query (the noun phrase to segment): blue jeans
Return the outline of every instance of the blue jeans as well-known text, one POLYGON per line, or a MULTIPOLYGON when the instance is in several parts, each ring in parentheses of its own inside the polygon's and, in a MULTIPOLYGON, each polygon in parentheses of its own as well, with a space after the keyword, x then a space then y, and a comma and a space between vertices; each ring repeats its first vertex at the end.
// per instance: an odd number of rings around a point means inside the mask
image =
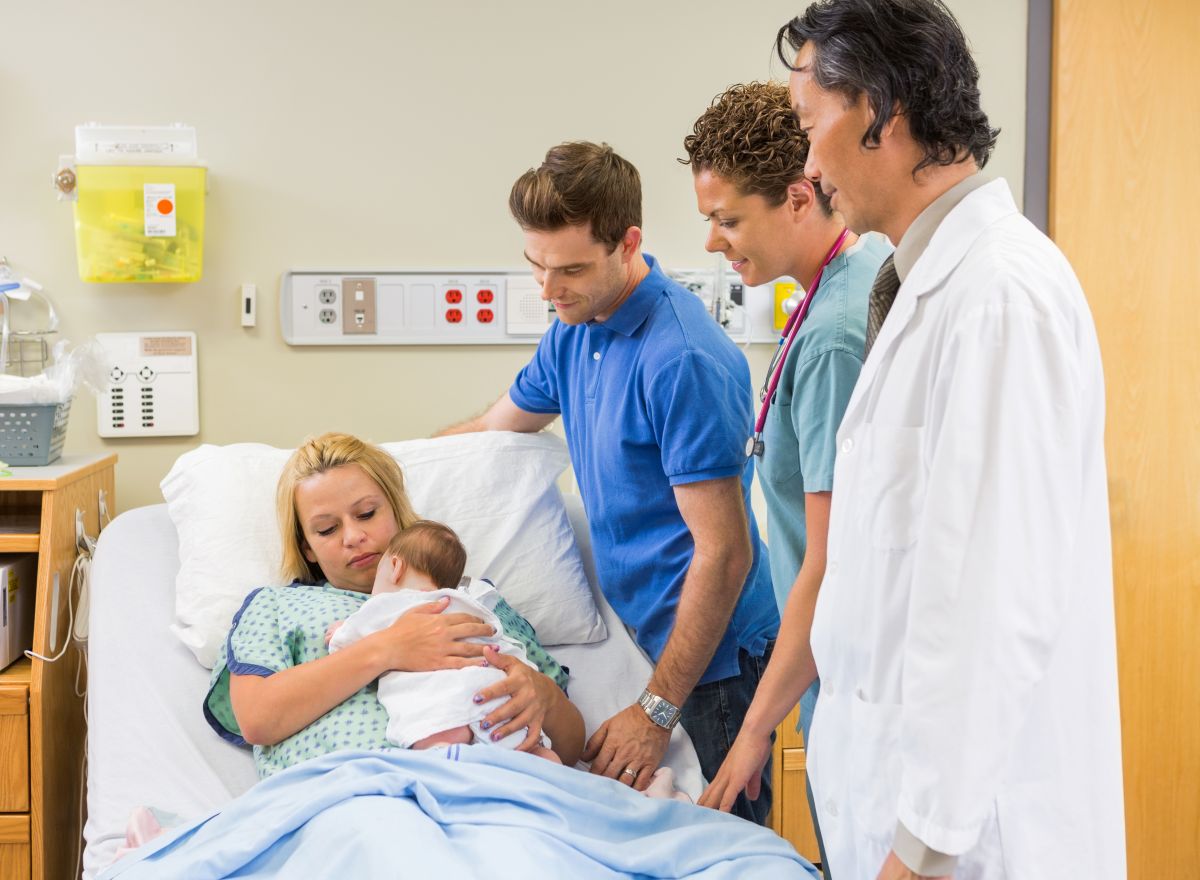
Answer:
MULTIPOLYGON (((714 779, 741 727, 758 684, 769 660, 774 644, 772 639, 762 657, 753 657, 744 650, 739 651, 739 675, 697 686, 681 708, 681 723, 689 735, 698 754, 701 770, 708 781, 714 779)), ((762 773, 761 791, 758 799, 750 802, 743 792, 739 795, 732 809, 733 814, 761 825, 766 823, 772 802, 771 775, 771 761, 769 757, 762 773)))
MULTIPOLYGON (((810 687, 801 698, 798 727, 804 738, 806 751, 808 747, 810 732, 817 700, 820 688, 819 678, 810 687)), ((818 822, 814 796, 811 784, 811 778, 806 772, 806 792, 811 814, 813 827, 819 848, 823 874, 825 880, 832 880, 828 861, 825 854, 822 838, 818 822)))

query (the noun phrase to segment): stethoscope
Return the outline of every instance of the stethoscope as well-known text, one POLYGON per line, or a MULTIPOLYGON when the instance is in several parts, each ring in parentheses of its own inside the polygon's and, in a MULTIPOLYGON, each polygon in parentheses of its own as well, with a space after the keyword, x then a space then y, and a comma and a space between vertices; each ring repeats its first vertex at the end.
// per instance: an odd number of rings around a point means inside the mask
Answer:
POLYGON ((755 424, 754 434, 748 439, 746 450, 747 457, 753 456, 762 457, 765 450, 763 435, 767 417, 777 389, 788 354, 807 313, 825 270, 836 256, 849 234, 848 228, 842 231, 827 254, 812 281, 801 304, 789 317, 767 371, 767 377, 760 391, 760 408, 755 424))

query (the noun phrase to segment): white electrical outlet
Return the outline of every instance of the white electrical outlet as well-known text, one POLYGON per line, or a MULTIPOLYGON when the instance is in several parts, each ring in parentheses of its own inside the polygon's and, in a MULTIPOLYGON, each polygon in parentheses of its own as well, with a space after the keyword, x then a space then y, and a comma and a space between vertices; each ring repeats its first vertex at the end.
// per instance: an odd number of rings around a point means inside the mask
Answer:
POLYGON ((198 434, 199 428, 196 335, 191 332, 121 333, 102 333, 95 336, 105 352, 108 370, 108 384, 99 399, 97 408, 98 432, 101 437, 187 436, 198 434))

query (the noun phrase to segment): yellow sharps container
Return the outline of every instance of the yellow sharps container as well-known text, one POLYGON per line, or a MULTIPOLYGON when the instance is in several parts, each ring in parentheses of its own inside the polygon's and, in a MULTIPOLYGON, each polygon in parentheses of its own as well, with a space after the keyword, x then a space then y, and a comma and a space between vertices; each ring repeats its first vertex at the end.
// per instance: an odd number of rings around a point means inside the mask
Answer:
POLYGON ((194 128, 183 126, 144 128, 87 125, 76 127, 75 177, 76 181, 75 224, 79 276, 87 282, 193 282, 202 278, 203 258, 206 170, 197 159, 194 128))

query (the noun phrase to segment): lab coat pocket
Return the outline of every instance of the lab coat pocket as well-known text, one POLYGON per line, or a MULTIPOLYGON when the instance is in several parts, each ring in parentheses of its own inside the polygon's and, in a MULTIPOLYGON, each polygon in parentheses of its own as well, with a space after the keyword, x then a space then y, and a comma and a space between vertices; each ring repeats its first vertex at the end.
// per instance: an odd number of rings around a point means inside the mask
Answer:
POLYGON ((925 493, 926 480, 922 452, 923 429, 918 427, 902 427, 872 424, 869 431, 867 479, 864 483, 866 508, 871 516, 870 532, 874 548, 885 551, 904 551, 916 542, 925 493))
POLYGON ((1020 783, 1008 786, 999 796, 997 804, 999 835, 1003 843, 1003 860, 1008 877, 1036 880, 1067 877, 1101 878, 1110 872, 1118 873, 1115 867, 1096 864, 1088 865, 1073 863, 1069 854, 1074 854, 1076 860, 1095 849, 1087 845, 1076 814, 1070 807, 1061 787, 1048 780, 1041 783, 1020 783))
POLYGON ((855 758, 849 765, 851 801, 854 821, 861 839, 872 848, 880 847, 884 856, 891 845, 898 817, 900 768, 898 745, 901 707, 895 704, 866 702, 860 692, 851 698, 849 739, 853 743, 849 753, 855 758))

